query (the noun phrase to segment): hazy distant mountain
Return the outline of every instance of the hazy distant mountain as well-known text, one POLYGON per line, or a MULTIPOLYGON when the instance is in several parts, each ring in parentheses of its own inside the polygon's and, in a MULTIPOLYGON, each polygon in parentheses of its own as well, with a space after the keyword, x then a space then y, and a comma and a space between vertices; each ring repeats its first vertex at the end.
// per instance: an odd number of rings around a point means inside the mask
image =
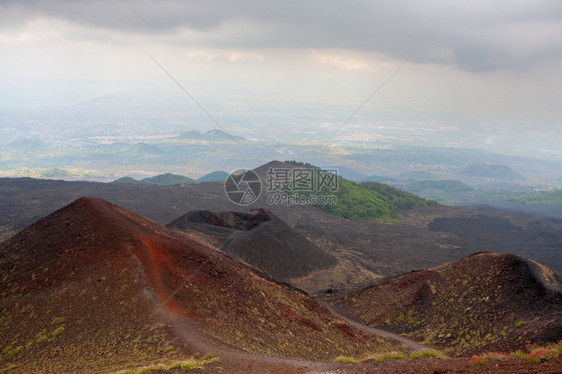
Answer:
POLYGON ((56 167, 52 167, 42 170, 40 173, 42 177, 49 178, 62 178, 67 177, 71 174, 67 171, 56 167))
POLYGON ((238 136, 228 134, 221 130, 217 129, 214 129, 204 133, 195 130, 191 130, 183 133, 177 136, 176 139, 189 140, 195 140, 213 142, 234 141, 244 141, 245 138, 238 136))
POLYGON ((176 137, 176 138, 181 139, 203 140, 205 140, 206 136, 202 133, 198 131, 194 130, 189 130, 191 131, 184 132, 176 137))
POLYGON ((152 177, 144 178, 140 180, 135 179, 130 177, 122 177, 112 182, 114 183, 142 184, 147 184, 167 186, 174 185, 195 183, 194 179, 184 176, 167 173, 165 174, 159 175, 152 177))
POLYGON ((127 176, 114 180, 113 183, 142 184, 160 185, 164 186, 184 184, 188 184, 206 182, 221 182, 225 180, 229 174, 223 171, 216 171, 205 175, 195 180, 189 177, 185 176, 168 173, 138 180, 127 176))
POLYGON ((208 182, 221 182, 225 180, 228 176, 230 174, 224 171, 215 171, 201 177, 197 179, 197 183, 208 182))
POLYGON ((460 194, 472 191, 475 191, 475 189, 459 181, 453 180, 422 180, 418 181, 411 181, 399 187, 413 194, 426 198, 435 200, 440 202, 447 201, 447 199, 455 198, 460 194))
POLYGON ((410 171, 412 172, 407 172, 399 175, 397 179, 404 180, 413 180, 417 181, 424 180, 434 180, 439 179, 437 175, 430 172, 422 171, 410 171))
POLYGON ((521 175, 508 166, 504 165, 499 165, 484 163, 476 163, 478 164, 473 164, 461 170, 461 174, 465 176, 471 177, 486 178, 490 178, 502 180, 521 180, 526 178, 521 175))
POLYGON ((142 142, 131 145, 127 150, 127 154, 138 157, 148 157, 152 156, 161 155, 165 153, 163 149, 156 145, 147 144, 142 142))
POLYGON ((122 177, 113 181, 112 183, 131 184, 141 184, 143 183, 139 180, 135 179, 131 177, 125 176, 126 177, 122 177))

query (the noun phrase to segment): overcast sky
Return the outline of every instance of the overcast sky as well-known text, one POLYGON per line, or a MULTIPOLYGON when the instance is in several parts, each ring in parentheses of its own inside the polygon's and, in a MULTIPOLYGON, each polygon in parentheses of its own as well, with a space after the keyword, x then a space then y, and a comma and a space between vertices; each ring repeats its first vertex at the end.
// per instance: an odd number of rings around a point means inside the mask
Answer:
POLYGON ((0 0, 0 91, 1 109, 42 104, 69 104, 128 89, 162 86, 177 88, 148 55, 152 56, 200 100, 211 105, 217 94, 238 95, 242 99, 284 100, 295 105, 346 103, 352 108, 360 104, 406 60, 411 59, 365 107, 416 113, 427 120, 449 122, 465 117, 506 128, 535 128, 545 133, 562 128, 562 1, 479 0, 461 1, 437 0, 416 1, 243 1, 215 0, 188 1, 170 0, 102 0, 92 1, 0 0))

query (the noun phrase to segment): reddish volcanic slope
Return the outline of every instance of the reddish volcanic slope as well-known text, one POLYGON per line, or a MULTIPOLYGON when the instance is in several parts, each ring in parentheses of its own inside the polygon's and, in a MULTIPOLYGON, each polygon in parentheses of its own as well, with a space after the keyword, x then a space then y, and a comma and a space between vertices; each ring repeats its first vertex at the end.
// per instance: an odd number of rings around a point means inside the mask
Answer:
POLYGON ((455 262, 433 268, 396 277, 381 285, 368 288, 335 301, 336 307, 341 311, 370 325, 396 332, 434 347, 439 347, 451 354, 467 354, 497 350, 506 352, 523 349, 532 344, 542 344, 548 342, 556 342, 562 339, 562 276, 538 263, 514 255, 493 253, 478 253, 455 262))
POLYGON ((212 247, 177 231, 169 229, 100 199, 81 198, 31 226, 0 245, 0 343, 4 353, 0 367, 22 372, 64 371, 107 372, 163 360, 167 361, 185 358, 199 342, 180 326, 201 326, 205 334, 227 346, 280 356, 319 359, 331 359, 340 355, 360 356, 365 353, 398 348, 387 342, 383 342, 358 330, 339 320, 313 300, 299 291, 267 279, 212 247), (182 323, 167 324, 179 319, 182 323))

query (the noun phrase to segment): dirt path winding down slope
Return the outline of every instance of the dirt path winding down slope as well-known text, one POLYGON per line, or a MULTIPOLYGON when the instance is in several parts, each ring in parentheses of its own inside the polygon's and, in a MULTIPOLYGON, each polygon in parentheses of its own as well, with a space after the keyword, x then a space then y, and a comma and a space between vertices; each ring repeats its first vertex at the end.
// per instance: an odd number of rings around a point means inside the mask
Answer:
MULTIPOLYGON (((202 331, 202 327, 173 314, 167 313, 167 320, 174 328, 177 333, 201 352, 210 352, 221 358, 221 365, 232 374, 257 372, 262 373, 276 373, 280 372, 288 374, 325 373, 348 372, 349 368, 344 369, 343 364, 278 357, 241 351, 212 338, 202 331)), ((340 314, 324 300, 316 301, 338 318, 344 320, 351 325, 367 333, 372 334, 396 341, 405 345, 413 352, 429 348, 411 340, 384 330, 376 329, 350 319, 340 314)))
POLYGON ((370 334, 372 334, 386 338, 392 340, 399 342, 407 346, 410 350, 414 351, 418 351, 431 348, 416 342, 412 340, 390 332, 383 330, 370 327, 362 323, 353 320, 347 317, 342 315, 338 312, 327 302, 317 298, 317 302, 324 307, 329 311, 335 316, 345 321, 352 326, 370 334))
POLYGON ((247 352, 228 345, 210 336, 203 331, 203 327, 182 317, 168 312, 164 315, 167 321, 184 341, 187 341, 193 348, 201 353, 210 353, 220 358, 220 362, 216 364, 230 374, 248 374, 255 373, 266 374, 270 373, 297 374, 322 373, 333 372, 342 366, 342 364, 326 362, 287 358, 247 352))

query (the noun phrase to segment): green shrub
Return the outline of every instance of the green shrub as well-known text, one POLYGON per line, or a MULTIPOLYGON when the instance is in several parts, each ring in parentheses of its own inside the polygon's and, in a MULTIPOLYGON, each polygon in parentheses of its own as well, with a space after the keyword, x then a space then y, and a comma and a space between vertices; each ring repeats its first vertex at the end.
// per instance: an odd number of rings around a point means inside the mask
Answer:
POLYGON ((51 333, 52 337, 54 338, 62 334, 65 330, 65 326, 63 325, 61 326, 60 326, 51 333))
POLYGON ((540 357, 532 356, 528 358, 528 362, 531 364, 536 364, 541 362, 541 358, 540 357))
POLYGON ((385 353, 377 356, 377 362, 381 363, 388 359, 405 359, 407 358, 404 354, 396 352, 392 352, 388 353, 385 353))
POLYGON ((35 338, 35 343, 39 344, 44 342, 47 341, 48 337, 46 335, 42 334, 37 334, 35 338))
POLYGON ((517 358, 524 358, 528 355, 525 352, 521 351, 516 351, 511 354, 512 357, 517 358))
POLYGON ((481 356, 475 355, 473 355, 469 361, 469 364, 472 366, 481 366, 486 365, 486 358, 481 356))
POLYGON ((58 317, 54 318, 51 322, 51 325, 56 326, 54 325, 59 325, 63 323, 65 319, 64 317, 58 317))
POLYGON ((155 371, 168 371, 180 368, 186 371, 189 371, 195 369, 203 369, 206 364, 213 362, 220 361, 216 358, 211 358, 208 360, 204 361, 192 359, 186 361, 182 361, 176 362, 172 364, 166 365, 167 364, 152 365, 131 369, 121 371, 117 374, 142 374, 149 373, 155 371))
POLYGON ((3 351, 4 357, 7 359, 18 353, 22 350, 23 350, 23 346, 19 346, 13 349, 10 347, 5 348, 3 351))

